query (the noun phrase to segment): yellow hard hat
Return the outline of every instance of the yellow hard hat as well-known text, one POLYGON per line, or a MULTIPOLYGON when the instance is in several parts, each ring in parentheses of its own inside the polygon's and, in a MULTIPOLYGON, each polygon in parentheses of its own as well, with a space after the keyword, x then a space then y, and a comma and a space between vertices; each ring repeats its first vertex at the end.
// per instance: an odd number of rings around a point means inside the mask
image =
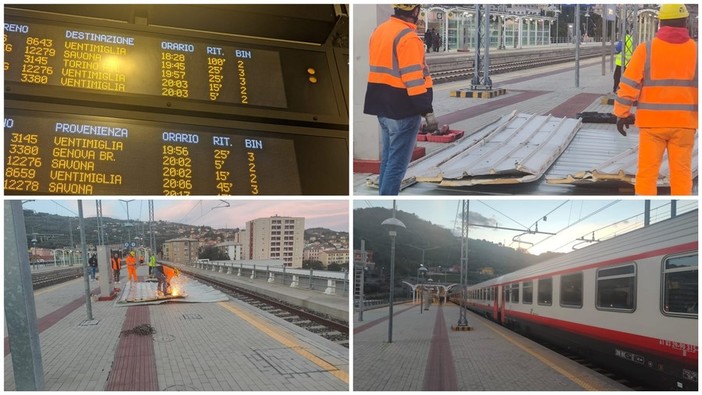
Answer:
POLYGON ((132 251, 131 250, 130 255, 134 256, 136 254, 134 253, 136 252, 132 251))
POLYGON ((413 11, 416 7, 421 6, 418 4, 393 4, 393 8, 396 9, 398 9, 404 11, 413 11))
POLYGON ((677 19, 685 18, 689 16, 688 10, 684 4, 662 4, 659 10, 658 16, 660 20, 664 20, 677 19))

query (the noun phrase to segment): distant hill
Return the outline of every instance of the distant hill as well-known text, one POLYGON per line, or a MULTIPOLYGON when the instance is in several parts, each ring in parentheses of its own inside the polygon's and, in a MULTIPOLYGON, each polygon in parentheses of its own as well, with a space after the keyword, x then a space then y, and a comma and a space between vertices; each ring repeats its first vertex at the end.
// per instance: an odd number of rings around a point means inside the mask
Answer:
MULTIPOLYGON (((449 230, 422 219, 411 213, 398 211, 396 217, 406 225, 407 229, 398 231, 396 239, 396 277, 413 277, 422 262, 422 249, 425 249, 424 256, 425 265, 429 267, 442 266, 442 270, 456 265, 460 266, 460 238, 453 235, 449 230), (437 246, 441 248, 427 250, 437 246)), ((495 276, 511 272, 539 262, 558 254, 544 254, 537 256, 524 253, 484 240, 468 239, 468 271, 475 273, 485 267, 492 267, 495 271, 495 276)), ((354 249, 360 249, 360 239, 365 239, 365 248, 373 251, 376 266, 388 269, 390 265, 390 238, 387 230, 380 225, 384 220, 392 217, 392 211, 384 208, 364 208, 355 210, 353 219, 354 229, 353 241, 354 249)), ((483 280, 485 276, 469 275, 469 281, 483 280)))
MULTIPOLYGON (((78 218, 38 212, 31 210, 24 210, 28 246, 53 249, 71 246, 71 228, 73 245, 79 245, 80 241, 79 224, 78 218)), ((239 229, 214 229, 208 226, 196 226, 164 221, 155 221, 154 228, 157 248, 161 248, 165 240, 187 237, 209 240, 223 241, 239 229)), ((107 243, 121 245, 131 237, 132 241, 136 237, 144 237, 144 245, 149 245, 149 227, 147 222, 139 221, 131 221, 132 227, 126 226, 129 221, 107 217, 102 217, 107 243)), ((340 238, 348 239, 348 232, 340 232, 324 228, 305 229, 305 241, 314 236, 319 240, 333 242, 340 238)), ((84 218, 86 242, 90 245, 98 244, 97 225, 97 217, 84 218)))
MULTIPOLYGON (((79 245, 80 241, 79 221, 77 217, 69 217, 39 212, 24 209, 25 223, 28 240, 28 246, 53 249, 71 246, 71 238, 74 245, 79 245)), ((132 241, 136 237, 144 237, 144 244, 148 246, 149 230, 148 223, 141 221, 130 221, 131 227, 126 226, 129 221, 106 217, 102 217, 107 244, 121 244, 125 242, 131 237, 132 241)), ((193 232, 201 232, 204 227, 172 223, 158 220, 154 225, 154 232, 156 236, 156 243, 159 247, 166 240, 181 237, 187 237, 193 232)), ((86 244, 93 245, 98 243, 97 224, 97 217, 84 218, 86 244)))

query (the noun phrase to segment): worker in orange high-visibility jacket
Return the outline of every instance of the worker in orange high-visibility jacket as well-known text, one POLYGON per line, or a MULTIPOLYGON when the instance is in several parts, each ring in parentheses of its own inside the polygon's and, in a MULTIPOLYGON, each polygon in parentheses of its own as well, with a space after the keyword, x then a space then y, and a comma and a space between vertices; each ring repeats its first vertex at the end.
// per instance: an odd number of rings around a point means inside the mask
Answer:
POLYGON ((128 272, 128 281, 136 283, 138 281, 137 276, 137 261, 134 250, 133 252, 132 250, 129 255, 125 258, 128 272))
POLYGON ((114 255, 111 259, 111 264, 113 272, 113 278, 115 283, 117 283, 120 281, 121 259, 118 253, 114 253, 114 255))
POLYGON ((432 81, 425 61, 424 44, 416 32, 416 25, 420 10, 420 4, 393 4, 394 15, 377 27, 371 36, 369 44, 369 62, 370 68, 364 106, 364 113, 377 116, 381 129, 381 159, 379 179, 380 195, 397 195, 413 153, 422 117, 426 120, 425 132, 432 132, 439 129, 432 107, 433 96, 432 81))
POLYGON ((626 120, 630 114, 633 103, 638 100, 634 123, 640 128, 638 166, 635 182, 635 192, 639 195, 656 195, 660 167, 664 151, 668 151, 671 195, 690 195, 692 191, 692 153, 698 121, 697 44, 690 39, 687 28, 688 11, 683 4, 663 4, 659 12, 660 28, 653 40, 639 45, 634 52, 621 80, 619 91, 614 106, 614 114, 618 117, 617 129, 623 136, 630 121, 626 120))

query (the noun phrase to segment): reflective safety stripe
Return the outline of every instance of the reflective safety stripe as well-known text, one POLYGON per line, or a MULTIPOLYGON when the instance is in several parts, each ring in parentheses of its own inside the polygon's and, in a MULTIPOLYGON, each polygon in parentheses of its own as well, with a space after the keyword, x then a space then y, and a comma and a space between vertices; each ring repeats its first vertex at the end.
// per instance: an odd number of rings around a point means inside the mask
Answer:
POLYGON ((689 80, 669 79, 666 80, 644 80, 644 85, 648 87, 655 86, 667 86, 686 87, 690 87, 697 88, 697 80, 689 80))
POLYGON ((425 83, 424 79, 417 79, 415 80, 407 81, 405 84, 408 88, 420 86, 423 86, 425 83))
POLYGON ((413 65, 403 68, 400 69, 400 74, 404 74, 416 71, 418 71, 422 70, 422 66, 418 64, 414 65, 413 65))
MULTIPOLYGON (((395 38, 393 42, 392 57, 392 68, 388 68, 383 66, 370 66, 370 71, 377 73, 387 74, 393 77, 400 78, 405 74, 422 70, 424 69, 424 75, 425 77, 429 75, 428 71, 420 64, 411 65, 403 68, 399 68, 399 61, 397 55, 397 47, 402 37, 412 32, 412 29, 407 28, 401 31, 395 38)), ((417 85, 416 80, 407 83, 408 87, 420 86, 420 85, 424 84, 424 80, 419 80, 422 82, 417 85)))
MULTIPOLYGON (((408 28, 401 31, 395 38, 393 43, 392 54, 393 70, 397 70, 398 75, 399 77, 403 73, 399 66, 399 60, 397 54, 397 47, 401 39, 406 35, 412 32, 414 30, 408 28)), ((422 65, 417 65, 420 66, 422 65)))
POLYGON ((634 101, 627 99, 619 97, 618 97, 614 99, 616 100, 615 101, 623 105, 629 106, 633 105, 634 101))
POLYGON ((651 59, 652 45, 652 41, 648 41, 645 43, 646 53, 644 68, 644 81, 650 81, 651 79, 651 59))
POLYGON ((633 80, 628 78, 624 76, 621 76, 620 83, 625 83, 635 89, 639 89, 641 88, 641 84, 638 83, 633 80))
POLYGON ((648 103, 638 103, 638 109, 643 110, 666 111, 689 111, 694 112, 698 111, 698 105, 676 104, 670 104, 648 103))
POLYGON ((387 74, 391 75, 391 76, 399 78, 400 77, 399 70, 397 71, 394 70, 386 67, 380 66, 370 66, 370 71, 373 72, 387 74))

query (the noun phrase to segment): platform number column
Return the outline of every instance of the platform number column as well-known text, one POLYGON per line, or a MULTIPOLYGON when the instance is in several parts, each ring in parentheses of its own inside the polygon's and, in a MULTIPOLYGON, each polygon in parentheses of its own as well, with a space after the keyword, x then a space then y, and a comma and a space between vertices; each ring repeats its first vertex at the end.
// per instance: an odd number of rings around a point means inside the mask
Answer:
POLYGON ((263 143, 261 140, 251 139, 244 139, 245 148, 247 149, 247 160, 249 180, 250 192, 253 195, 257 195, 260 193, 259 188, 259 175, 257 171, 256 164, 256 160, 257 152, 263 149, 263 143))
POLYGON ((252 59, 252 52, 247 50, 243 50, 237 49, 235 53, 237 68, 236 70, 238 78, 239 84, 238 83, 241 104, 249 104, 249 95, 247 83, 247 59, 252 59))

